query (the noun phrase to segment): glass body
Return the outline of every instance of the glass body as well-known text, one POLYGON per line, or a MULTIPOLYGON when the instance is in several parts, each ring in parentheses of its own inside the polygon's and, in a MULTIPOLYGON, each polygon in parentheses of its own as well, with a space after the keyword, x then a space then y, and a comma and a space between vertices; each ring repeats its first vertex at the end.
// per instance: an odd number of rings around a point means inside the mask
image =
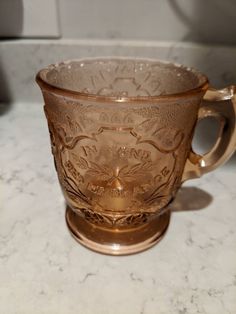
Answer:
MULTIPOLYGON (((59 180, 67 203, 67 220, 68 226, 74 237, 84 245, 100 252, 111 254, 128 254, 143 250, 157 242, 164 233, 168 225, 170 213, 167 208, 175 196, 184 178, 194 177, 201 168, 199 155, 192 153, 191 144, 195 126, 199 116, 200 105, 208 86, 207 78, 195 70, 181 66, 153 60, 119 58, 111 59, 91 59, 70 61, 51 66, 38 72, 37 80, 43 92, 45 103, 45 109, 51 140, 51 145, 59 180)), ((218 153, 217 160, 221 159, 218 153)))

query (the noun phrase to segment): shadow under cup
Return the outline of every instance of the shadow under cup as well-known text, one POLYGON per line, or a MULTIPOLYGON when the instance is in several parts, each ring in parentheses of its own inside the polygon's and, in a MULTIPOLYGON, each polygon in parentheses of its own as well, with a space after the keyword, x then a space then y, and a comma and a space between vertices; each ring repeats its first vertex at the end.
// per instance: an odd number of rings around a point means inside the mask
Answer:
POLYGON ((116 255, 135 253, 146 249, 159 241, 168 227, 170 216, 168 206, 175 196, 182 182, 182 176, 186 161, 191 151, 191 143, 201 100, 208 86, 207 78, 195 70, 181 66, 152 60, 117 58, 115 59, 91 59, 70 61, 50 66, 40 71, 37 76, 37 81, 41 88, 45 102, 45 109, 51 140, 51 146, 60 183, 67 203, 66 220, 72 235, 83 245, 99 252, 116 255))

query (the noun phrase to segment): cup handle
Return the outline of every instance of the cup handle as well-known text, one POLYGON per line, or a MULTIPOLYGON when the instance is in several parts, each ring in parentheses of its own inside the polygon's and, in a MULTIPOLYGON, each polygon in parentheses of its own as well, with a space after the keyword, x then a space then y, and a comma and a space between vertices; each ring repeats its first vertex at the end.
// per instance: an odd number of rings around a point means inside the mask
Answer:
POLYGON ((191 150, 186 162, 182 178, 182 182, 183 182, 189 179, 198 178, 204 174, 213 170, 227 161, 236 149, 236 86, 229 86, 229 87, 219 90, 213 88, 209 88, 203 98, 203 101, 200 107, 198 115, 198 121, 208 117, 212 117, 218 120, 220 124, 220 127, 218 137, 214 145, 210 151, 203 155, 199 155, 191 150))

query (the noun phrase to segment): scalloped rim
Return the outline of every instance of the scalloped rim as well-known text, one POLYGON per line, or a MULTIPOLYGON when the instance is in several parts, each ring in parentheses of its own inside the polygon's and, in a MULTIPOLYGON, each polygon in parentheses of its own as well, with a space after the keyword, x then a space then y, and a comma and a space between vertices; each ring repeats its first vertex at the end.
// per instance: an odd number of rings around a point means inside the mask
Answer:
POLYGON ((178 98, 183 98, 187 96, 193 96, 200 93, 205 93, 209 85, 209 82, 207 76, 198 71, 193 68, 189 67, 176 63, 154 59, 144 58, 113 57, 100 57, 97 58, 73 59, 58 63, 50 65, 39 71, 36 76, 36 81, 42 90, 47 90, 51 92, 72 98, 79 99, 90 100, 102 102, 155 102, 166 100, 172 100, 178 98), (115 61, 117 60, 147 62, 156 62, 184 69, 189 72, 190 72, 198 77, 200 82, 202 80, 203 82, 194 88, 183 92, 172 94, 163 95, 155 96, 137 96, 123 97, 105 96, 87 93, 85 93, 59 87, 50 83, 45 79, 45 75, 50 71, 63 65, 69 64, 73 62, 84 63, 90 61, 94 62, 103 61, 115 61))

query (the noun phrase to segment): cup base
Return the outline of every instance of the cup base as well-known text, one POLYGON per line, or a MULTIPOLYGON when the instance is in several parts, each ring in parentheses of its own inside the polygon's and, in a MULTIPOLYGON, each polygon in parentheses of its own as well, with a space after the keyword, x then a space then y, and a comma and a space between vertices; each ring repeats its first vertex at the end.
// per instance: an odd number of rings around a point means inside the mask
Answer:
POLYGON ((125 229, 116 229, 118 228, 111 229, 99 227, 87 221, 82 217, 78 215, 67 205, 66 214, 66 220, 68 228, 72 236, 82 245, 94 251, 105 254, 112 255, 125 255, 137 253, 145 250, 151 247, 160 241, 164 235, 168 227, 170 219, 170 211, 166 211, 161 215, 156 217, 149 222, 138 227, 134 227, 125 229))

